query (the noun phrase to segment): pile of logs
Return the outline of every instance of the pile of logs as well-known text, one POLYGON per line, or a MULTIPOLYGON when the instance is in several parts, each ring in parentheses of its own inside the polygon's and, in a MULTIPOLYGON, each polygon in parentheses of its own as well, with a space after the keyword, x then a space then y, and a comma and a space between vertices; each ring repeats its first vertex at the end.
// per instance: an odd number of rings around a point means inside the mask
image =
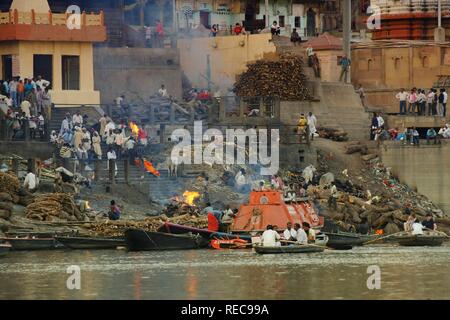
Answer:
POLYGON ((198 215, 199 211, 198 207, 188 205, 181 202, 177 204, 169 204, 162 212, 165 216, 170 217, 174 217, 188 214, 189 215, 198 215))
POLYGON ((234 89, 237 95, 243 97, 275 97, 284 100, 298 101, 301 100, 309 100, 313 97, 305 84, 307 79, 303 72, 303 62, 301 58, 294 55, 287 54, 279 56, 277 59, 263 59, 247 65, 248 69, 244 73, 239 76, 238 80, 235 84, 234 89))
POLYGON ((0 172, 0 193, 4 193, 8 194, 11 198, 11 202, 18 203, 19 199, 18 193, 19 193, 20 186, 19 179, 12 173, 6 173, 0 172))
POLYGON ((0 218, 8 220, 11 216, 13 208, 13 199, 10 194, 5 192, 1 192, 0 195, 0 218))
POLYGON ((343 131, 339 129, 326 127, 318 127, 317 129, 317 133, 318 133, 320 137, 328 139, 335 141, 348 141, 348 133, 343 131))
POLYGON ((362 154, 360 155, 367 155, 368 151, 368 149, 367 145, 362 143, 358 141, 354 141, 356 142, 352 142, 346 145, 345 150, 346 148, 345 153, 347 154, 351 154, 359 152, 362 154))
POLYGON ((86 226, 94 235, 101 236, 107 236, 111 237, 118 236, 123 236, 124 231, 130 228, 142 229, 148 231, 156 231, 165 222, 170 222, 203 229, 207 228, 208 224, 206 216, 192 216, 188 214, 177 216, 178 217, 168 218, 167 216, 163 215, 153 217, 149 217, 141 221, 131 221, 127 220, 111 221, 95 223, 86 226))
POLYGON ((76 204, 71 194, 59 193, 46 194, 38 195, 31 204, 27 205, 25 213, 27 218, 42 221, 52 221, 56 218, 69 221, 84 221, 86 217, 80 210, 76 204))

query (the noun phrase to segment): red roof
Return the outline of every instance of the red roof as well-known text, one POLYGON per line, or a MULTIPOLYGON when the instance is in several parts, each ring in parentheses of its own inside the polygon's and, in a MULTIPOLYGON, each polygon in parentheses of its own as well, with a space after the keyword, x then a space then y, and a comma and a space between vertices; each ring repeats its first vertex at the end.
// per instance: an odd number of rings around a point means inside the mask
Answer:
POLYGON ((311 45, 314 50, 342 50, 342 39, 331 35, 329 33, 325 32, 317 37, 311 39, 307 41, 306 45, 311 45))

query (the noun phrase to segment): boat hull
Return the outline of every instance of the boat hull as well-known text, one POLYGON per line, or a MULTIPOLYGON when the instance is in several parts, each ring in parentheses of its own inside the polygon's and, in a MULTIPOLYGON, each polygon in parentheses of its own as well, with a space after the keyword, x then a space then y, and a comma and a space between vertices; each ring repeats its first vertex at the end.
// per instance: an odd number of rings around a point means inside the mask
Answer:
POLYGON ((9 252, 11 249, 11 245, 4 244, 0 244, 0 257, 6 256, 9 252))
POLYGON ((166 223, 160 227, 157 231, 164 233, 178 234, 182 234, 189 233, 201 235, 205 240, 216 239, 230 240, 235 239, 242 239, 247 241, 251 241, 251 236, 247 235, 241 235, 226 233, 211 231, 206 229, 202 229, 186 226, 170 223, 166 223))
POLYGON ((208 244, 201 236, 190 234, 175 234, 156 232, 150 232, 142 230, 130 229, 125 232, 125 239, 129 251, 142 251, 165 250, 180 250, 197 249, 208 246, 208 244))
POLYGON ((78 237, 55 237, 56 240, 61 243, 66 247, 72 249, 79 249, 92 250, 97 249, 99 250, 104 249, 116 249, 117 247, 126 246, 125 239, 121 238, 100 238, 78 237))
POLYGON ((53 238, 38 238, 34 239, 22 238, 4 238, 3 240, 7 242, 12 245, 12 250, 20 251, 37 250, 50 250, 63 248, 64 246, 57 241, 53 238))
POLYGON ((441 236, 437 236, 415 235, 410 235, 412 236, 398 237, 394 237, 394 240, 396 240, 400 246, 441 246, 446 237, 441 236))
POLYGON ((297 246, 299 245, 285 246, 279 246, 269 247, 259 246, 259 245, 254 247, 257 254, 273 254, 294 253, 310 253, 323 252, 325 248, 322 248, 318 246, 305 245, 297 246))
POLYGON ((330 232, 322 232, 327 235, 329 239, 328 238, 327 246, 337 250, 349 250, 356 246, 362 246, 365 242, 376 239, 379 235, 369 235, 355 234, 344 232, 336 232, 338 233, 330 232))

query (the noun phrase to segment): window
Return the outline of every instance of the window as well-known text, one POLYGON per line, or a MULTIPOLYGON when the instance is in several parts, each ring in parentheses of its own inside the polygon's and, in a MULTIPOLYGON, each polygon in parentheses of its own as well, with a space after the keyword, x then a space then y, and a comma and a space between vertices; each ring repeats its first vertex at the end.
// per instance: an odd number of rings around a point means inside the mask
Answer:
POLYGON ((300 28, 301 26, 301 17, 297 16, 296 15, 294 23, 295 27, 296 28, 300 28))
POLYGON ((367 64, 367 71, 370 71, 373 67, 373 61, 372 59, 368 59, 367 64))
POLYGON ((53 56, 51 55, 45 55, 35 54, 37 55, 33 55, 33 76, 36 77, 40 76, 44 79, 50 81, 48 82, 53 83, 52 79, 53 75, 53 56))
POLYGON ((62 90, 80 90, 80 60, 79 56, 62 56, 62 90))
POLYGON ((400 67, 400 58, 395 58, 394 63, 394 65, 395 69, 399 69, 400 67))
POLYGON ((285 27, 285 16, 279 16, 279 26, 281 27, 285 27))
POLYGON ((424 68, 428 68, 429 66, 429 60, 427 56, 423 56, 425 57, 422 57, 422 67, 424 68))
POLYGON ((12 68, 13 70, 12 63, 12 56, 10 55, 3 55, 2 58, 2 71, 3 71, 2 75, 2 79, 8 80, 12 79, 12 68))

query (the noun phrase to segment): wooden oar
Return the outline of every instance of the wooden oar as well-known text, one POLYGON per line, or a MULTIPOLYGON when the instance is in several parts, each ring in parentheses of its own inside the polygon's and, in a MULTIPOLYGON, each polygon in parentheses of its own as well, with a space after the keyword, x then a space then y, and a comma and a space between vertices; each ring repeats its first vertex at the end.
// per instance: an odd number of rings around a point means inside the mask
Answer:
POLYGON ((404 233, 408 231, 401 231, 393 234, 391 234, 386 236, 371 240, 367 241, 361 244, 364 245, 381 240, 397 235, 401 233, 404 233))
POLYGON ((322 246, 313 244, 305 244, 293 241, 285 240, 280 240, 280 242, 293 244, 305 246, 312 246, 321 248, 325 248, 331 250, 336 250, 333 248, 325 246, 327 245, 322 246))

